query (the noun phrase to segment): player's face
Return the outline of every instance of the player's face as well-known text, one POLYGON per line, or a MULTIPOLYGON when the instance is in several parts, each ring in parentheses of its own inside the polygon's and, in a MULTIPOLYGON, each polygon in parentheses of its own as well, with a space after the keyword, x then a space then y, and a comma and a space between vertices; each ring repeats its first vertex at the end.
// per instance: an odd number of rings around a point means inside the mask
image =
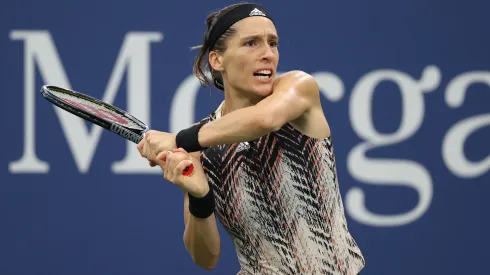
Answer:
POLYGON ((278 46, 278 37, 276 29, 272 21, 264 17, 255 16, 238 21, 233 27, 236 29, 236 33, 227 42, 227 48, 222 57, 223 70, 222 73, 224 79, 225 85, 231 86, 234 90, 249 92, 256 96, 264 97, 271 94, 279 59, 278 46))

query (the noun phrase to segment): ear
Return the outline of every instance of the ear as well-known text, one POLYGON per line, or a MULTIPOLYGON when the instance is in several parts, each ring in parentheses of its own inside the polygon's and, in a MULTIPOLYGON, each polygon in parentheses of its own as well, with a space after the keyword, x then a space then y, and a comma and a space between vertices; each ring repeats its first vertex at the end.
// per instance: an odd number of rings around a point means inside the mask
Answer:
POLYGON ((223 63, 223 56, 218 53, 214 51, 211 51, 208 57, 211 68, 215 71, 219 71, 220 72, 224 70, 223 63))

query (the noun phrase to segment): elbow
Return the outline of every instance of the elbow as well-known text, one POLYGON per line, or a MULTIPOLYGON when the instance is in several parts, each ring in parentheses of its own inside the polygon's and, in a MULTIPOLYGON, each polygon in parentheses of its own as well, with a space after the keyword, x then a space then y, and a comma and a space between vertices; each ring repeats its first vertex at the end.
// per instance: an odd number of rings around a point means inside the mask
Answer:
POLYGON ((218 262, 220 257, 219 253, 217 254, 213 254, 208 256, 205 261, 201 261, 197 258, 192 257, 195 264, 204 269, 209 271, 213 270, 216 266, 218 262))
POLYGON ((213 249, 196 249, 189 238, 184 238, 184 242, 186 249, 191 257, 192 261, 199 267, 209 271, 214 269, 218 262, 220 257, 220 249, 219 245, 213 249))
POLYGON ((260 128, 261 132, 268 133, 276 131, 280 129, 285 123, 283 123, 275 116, 274 115, 265 113, 258 116, 255 122, 254 126, 260 128))
POLYGON ((220 253, 219 251, 213 252, 210 251, 206 253, 202 253, 202 250, 201 253, 190 253, 192 259, 194 263, 195 264, 201 268, 205 269, 210 271, 214 269, 218 262, 220 257, 220 253))

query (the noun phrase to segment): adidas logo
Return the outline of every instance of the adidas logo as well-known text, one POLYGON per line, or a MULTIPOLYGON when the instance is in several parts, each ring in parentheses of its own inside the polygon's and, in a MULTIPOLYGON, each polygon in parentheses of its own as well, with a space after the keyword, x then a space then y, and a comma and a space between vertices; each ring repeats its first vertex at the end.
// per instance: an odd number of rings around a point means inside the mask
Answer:
POLYGON ((236 151, 236 153, 240 152, 244 150, 248 150, 250 147, 249 143, 247 142, 242 142, 238 144, 236 151))
POLYGON ((255 9, 251 11, 249 15, 250 16, 267 16, 264 13, 256 8, 253 8, 255 9))

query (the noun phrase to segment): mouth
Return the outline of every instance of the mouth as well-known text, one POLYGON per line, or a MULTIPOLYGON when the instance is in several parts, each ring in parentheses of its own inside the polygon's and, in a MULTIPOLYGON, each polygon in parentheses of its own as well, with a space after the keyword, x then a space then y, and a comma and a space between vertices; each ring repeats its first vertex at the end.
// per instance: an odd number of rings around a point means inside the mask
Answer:
POLYGON ((270 79, 271 79, 272 75, 272 70, 264 69, 266 70, 261 70, 256 72, 253 74, 255 78, 262 81, 266 81, 270 79))

